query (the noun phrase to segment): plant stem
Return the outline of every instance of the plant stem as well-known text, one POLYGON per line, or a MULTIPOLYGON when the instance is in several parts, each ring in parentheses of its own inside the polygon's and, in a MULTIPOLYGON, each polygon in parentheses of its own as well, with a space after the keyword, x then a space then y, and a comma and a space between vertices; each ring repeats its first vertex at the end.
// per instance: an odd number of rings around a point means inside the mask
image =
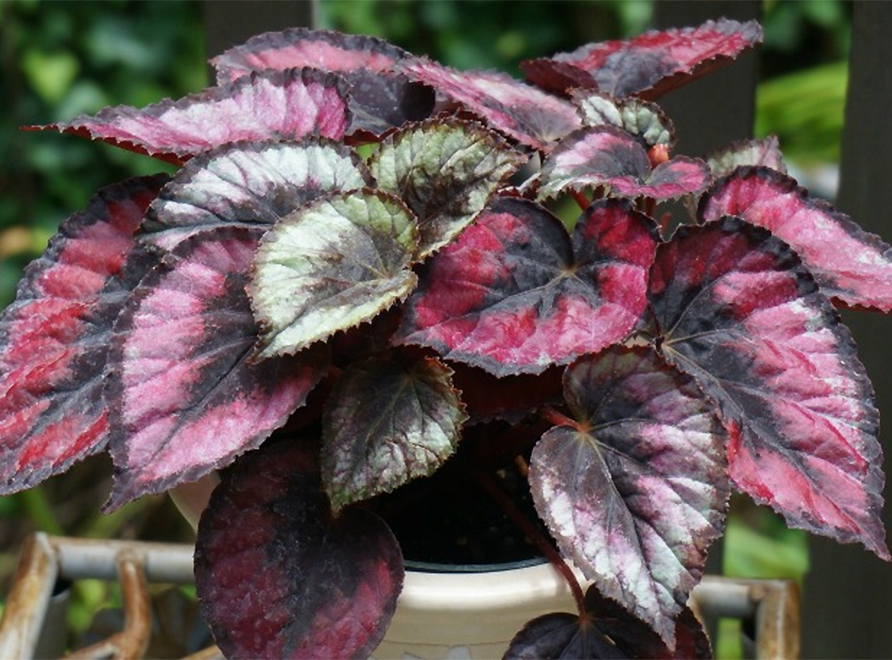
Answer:
POLYGON ((570 193, 573 198, 580 207, 583 212, 590 206, 591 202, 582 192, 577 190, 571 189, 570 193))
POLYGON ((52 535, 60 535, 64 534, 64 530, 57 518, 50 504, 42 487, 38 487, 18 493, 24 508, 28 516, 39 530, 52 535))
POLYGON ((568 584, 575 600, 580 618, 585 616, 584 593, 574 573, 548 539, 522 514, 514 503, 490 475, 480 471, 473 471, 474 476, 477 481, 492 497, 509 518, 517 525, 537 548, 562 575, 568 584))

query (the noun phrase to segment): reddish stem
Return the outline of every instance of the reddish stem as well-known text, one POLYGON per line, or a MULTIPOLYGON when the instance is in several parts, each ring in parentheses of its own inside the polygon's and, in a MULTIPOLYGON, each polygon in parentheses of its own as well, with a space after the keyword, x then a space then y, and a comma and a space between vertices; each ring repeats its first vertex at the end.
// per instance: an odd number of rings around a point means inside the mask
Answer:
POLYGON ((567 416, 550 406, 546 406, 541 410, 540 414, 543 418, 558 426, 569 426, 578 430, 581 430, 579 422, 567 416))
POLYGON ((590 206, 591 202, 581 191, 571 189, 570 193, 579 206, 584 211, 590 206))
POLYGON ((475 479, 493 498, 506 515, 510 518, 536 547, 563 576, 570 588, 577 606, 580 618, 585 617, 584 593, 574 573, 551 543, 527 518, 490 475, 480 471, 474 471, 475 479))

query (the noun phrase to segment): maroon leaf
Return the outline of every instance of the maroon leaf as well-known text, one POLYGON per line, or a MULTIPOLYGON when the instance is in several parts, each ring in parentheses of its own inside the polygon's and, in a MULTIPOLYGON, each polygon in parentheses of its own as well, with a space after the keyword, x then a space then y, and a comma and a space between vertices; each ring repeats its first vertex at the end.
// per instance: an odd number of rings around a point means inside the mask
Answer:
POLYGON ((528 146, 542 150, 549 150, 553 143, 581 125, 580 119, 571 104, 499 72, 479 71, 459 71, 425 59, 416 58, 401 62, 398 69, 414 79, 427 84, 465 106, 473 112, 485 118, 490 126, 503 132, 528 146))
POLYGON ((765 228, 791 245, 813 275, 824 294, 849 306, 874 308, 888 313, 892 308, 892 248, 875 235, 866 232, 849 217, 835 210, 825 201, 812 197, 792 179, 765 167, 739 169, 731 176, 719 182, 701 202, 699 214, 703 221, 715 220, 725 215, 739 216, 751 223, 765 228))
POLYGON ((418 288, 407 303, 403 323, 394 341, 432 347, 445 357, 481 367, 498 376, 522 373, 539 373, 556 363, 566 363, 585 352, 594 352, 627 336, 645 307, 646 274, 655 250, 654 224, 647 218, 632 211, 625 202, 609 201, 594 204, 578 222, 572 240, 558 219, 534 202, 504 197, 496 199, 458 239, 433 258, 418 288))
POLYGON ((0 495, 28 488, 50 476, 67 470, 73 463, 104 448, 107 438, 107 415, 102 390, 107 371, 107 352, 114 320, 128 291, 154 263, 156 257, 135 249, 134 235, 148 206, 166 180, 163 176, 130 180, 105 188, 89 201, 86 210, 65 220, 42 256, 26 269, 15 300, 0 317, 0 495))
POLYGON ((373 185, 374 181, 361 158, 342 143, 313 135, 299 142, 275 141, 230 144, 199 155, 189 161, 163 189, 150 208, 143 226, 141 239, 168 249, 191 234, 202 229, 221 226, 269 227, 277 221, 303 205, 327 193, 355 189, 373 185))
POLYGON ((536 508, 549 527, 560 548, 601 591, 653 627, 667 644, 674 645, 675 619, 700 578, 710 542, 721 533, 730 490, 723 447, 724 434, 711 406, 691 378, 669 367, 650 350, 614 348, 595 356, 583 358, 567 369, 564 379, 565 398, 577 423, 573 426, 558 426, 545 433, 532 452, 529 479, 536 508))
POLYGON ((772 136, 757 140, 745 140, 733 143, 715 152, 708 157, 707 162, 711 172, 716 179, 730 174, 739 167, 750 166, 764 166, 778 171, 785 175, 787 171, 777 137, 772 136))
POLYGON ((127 106, 108 107, 93 117, 85 116, 45 127, 104 141, 114 145, 178 162, 223 144, 240 140, 298 139, 313 133, 340 140, 350 123, 346 97, 346 83, 336 75, 312 69, 289 69, 254 74, 206 91, 185 97, 175 102, 167 100, 139 109, 127 106))
POLYGON ((300 405, 327 370, 326 350, 305 352, 292 359, 275 359, 258 363, 250 360, 258 334, 245 289, 247 275, 262 229, 222 228, 203 231, 180 243, 138 286, 115 327, 119 335, 112 350, 113 372, 108 394, 114 404, 110 448, 117 469, 110 506, 114 507, 143 494, 163 491, 181 482, 193 480, 229 464, 238 455, 256 447, 300 405))
POLYGON ((660 247, 651 275, 650 294, 665 358, 693 376, 719 406, 732 435, 727 447, 731 477, 740 489, 781 513, 791 525, 846 542, 859 540, 883 558, 888 558, 880 512, 882 501, 881 449, 876 437, 878 421, 869 380, 856 355, 855 342, 790 246, 765 231, 735 218, 725 218, 700 227, 681 229, 669 244, 660 247))
POLYGON ((278 32, 269 32, 252 37, 242 45, 231 48, 210 61, 217 70, 218 83, 222 84, 251 73, 270 69, 277 70, 305 67, 310 67, 327 71, 350 72, 363 69, 375 71, 389 71, 396 62, 410 55, 406 51, 379 38, 361 35, 347 35, 332 31, 293 28, 278 32))
POLYGON ((264 448, 240 459, 215 490, 199 524, 195 555, 196 586, 203 614, 212 629, 216 643, 227 658, 367 658, 382 639, 392 617, 404 578, 400 547, 383 521, 364 509, 347 509, 334 519, 320 484, 318 469, 306 443, 295 439, 264 448))
POLYGON ((649 99, 653 99, 732 61, 742 53, 761 42, 763 32, 756 21, 743 23, 723 18, 716 21, 708 21, 699 27, 651 31, 628 40, 618 40, 586 45, 572 52, 558 54, 553 57, 525 61, 520 64, 530 81, 546 89, 560 93, 575 87, 594 88, 617 97, 636 95, 649 99))
POLYGON ((578 189, 590 186, 606 186, 610 195, 628 198, 647 197, 659 200, 665 200, 702 192, 711 181, 708 167, 700 160, 680 156, 661 163, 653 169, 646 150, 634 138, 623 130, 612 126, 582 129, 566 137, 544 161, 541 173, 542 180, 538 195, 540 200, 554 197, 566 188, 578 189))

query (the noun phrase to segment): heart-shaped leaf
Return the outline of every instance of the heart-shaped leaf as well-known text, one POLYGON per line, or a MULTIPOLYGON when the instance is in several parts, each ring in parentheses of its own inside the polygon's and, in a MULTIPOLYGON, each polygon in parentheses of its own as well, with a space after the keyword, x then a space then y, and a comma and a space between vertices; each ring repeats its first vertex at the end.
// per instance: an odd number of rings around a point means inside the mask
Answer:
POLYGON ((690 608, 685 607, 677 618, 674 651, 647 625, 619 606, 616 602, 602 596, 593 584, 585 594, 585 616, 563 613, 547 614, 531 621, 513 638, 505 655, 505 660, 537 660, 543 658, 611 659, 642 658, 660 658, 686 660, 712 657, 711 646, 703 628, 690 608))
POLYGON ((486 119, 488 124, 527 146, 546 151, 550 149, 553 143, 580 126, 580 119, 571 104, 500 72, 486 71, 459 71, 426 59, 416 58, 405 60, 398 65, 399 70, 415 80, 425 83, 463 105, 474 113, 486 119))
POLYGON ((751 223, 765 228, 792 246, 813 275, 824 294, 849 306, 874 308, 888 313, 892 308, 892 248, 877 236, 866 232, 849 217, 835 210, 825 201, 812 197, 792 179, 768 168, 741 168, 731 176, 719 182, 701 201, 699 215, 702 221, 714 220, 726 215, 739 216, 751 223))
POLYGON ((498 376, 522 373, 539 373, 556 363, 567 363, 583 353, 594 352, 626 337, 645 308, 646 274, 655 252, 655 227, 649 219, 632 211, 627 203, 615 200, 593 204, 576 225, 572 241, 561 221, 535 202, 514 198, 498 197, 456 241, 434 257, 422 276, 421 284, 406 305, 402 326, 395 337, 396 342, 433 347, 444 357, 481 367, 498 376))
POLYGON ((362 190, 320 199, 283 218, 263 238, 255 260, 255 268, 249 288, 255 315, 263 327, 261 357, 296 352, 341 330, 347 329, 371 318, 407 296, 416 287, 417 279, 410 267, 418 247, 418 231, 415 217, 398 198, 380 191, 362 190))
POLYGON ((505 179, 523 164, 525 158, 500 137, 477 124, 454 120, 431 120, 412 125, 388 138, 370 160, 371 171, 380 188, 397 194, 418 217, 421 234, 417 257, 424 258, 454 239, 484 207, 490 196, 505 179))
POLYGON ((787 171, 779 145, 777 137, 771 136, 763 139, 744 140, 732 143, 726 147, 710 155, 707 159, 707 163, 714 178, 720 178, 729 175, 739 167, 750 166, 765 166, 786 175, 787 171))
POLYGON ((167 100, 139 109, 127 106, 108 107, 95 116, 84 116, 44 127, 84 136, 175 162, 181 162, 197 154, 237 140, 298 139, 313 133, 340 140, 350 123, 346 97, 346 83, 336 75, 312 69, 289 69, 255 73, 232 82, 174 101, 167 100))
POLYGON ((160 176, 126 181, 103 189, 89 201, 86 210, 65 220, 42 256, 27 267, 14 300, 0 317, 0 495, 32 487, 49 476, 63 472, 75 462, 104 448, 107 440, 107 413, 102 393, 112 328, 121 304, 133 286, 156 261, 155 255, 137 249, 134 235, 150 202, 154 199, 167 177, 160 176))
POLYGON ((245 290, 247 276, 262 229, 222 227, 203 231, 180 243, 140 284, 117 321, 108 396, 112 404, 110 451, 116 466, 115 482, 109 506, 114 507, 143 494, 163 491, 179 483, 191 481, 231 463, 237 455, 254 448, 286 421, 288 415, 305 402, 307 396, 327 370, 326 350, 309 351, 294 358, 257 362, 250 361, 258 333, 245 290))
POLYGON ((334 509, 390 491, 417 477, 429 475, 454 453, 460 438, 460 428, 467 417, 451 379, 452 370, 430 357, 405 365, 393 360, 376 359, 356 364, 346 370, 331 396, 323 423, 322 477, 334 509))
POLYGON ((329 71, 348 72, 360 70, 385 71, 391 69, 395 63, 410 55, 404 50, 376 37, 361 35, 347 35, 338 32, 303 28, 292 28, 279 32, 269 32, 254 36, 243 44, 229 49, 210 61, 217 71, 218 84, 223 84, 254 72, 308 67, 329 71))
POLYGON ((636 98, 616 98, 607 94, 585 90, 578 90, 572 95, 586 126, 594 127, 601 126, 613 126, 621 129, 640 140, 647 149, 660 144, 669 148, 675 143, 674 126, 668 116, 655 104, 636 98))
POLYGON ((680 229, 670 243, 661 246, 651 275, 650 295, 665 358, 692 375, 720 407, 726 425, 733 434, 727 447, 730 472, 735 484, 759 502, 771 505, 790 525, 847 542, 860 541, 880 556, 888 559, 881 516, 883 476, 880 467, 881 449, 876 437, 878 420, 869 379, 857 358, 853 339, 792 249, 765 230, 731 217, 700 226, 680 229))
POLYGON ((631 39, 610 41, 586 45, 572 52, 558 54, 552 57, 525 61, 520 64, 529 80, 543 88, 560 93, 575 87, 592 88, 620 97, 635 95, 649 99, 653 99, 734 60, 739 55, 762 41, 762 29, 756 21, 740 22, 723 18, 716 21, 707 21, 699 27, 650 31, 631 39))
POLYGON ((399 546, 385 523, 366 510, 351 507, 334 519, 321 486, 317 465, 305 441, 284 441, 242 457, 222 479, 200 520, 195 551, 196 587, 205 620, 209 623, 221 652, 228 658, 367 658, 382 639, 391 620, 403 580, 403 563, 399 546))
POLYGON ((230 144, 192 158, 163 189, 151 207, 143 227, 142 239, 169 249, 180 240, 201 229, 220 226, 263 226, 267 228, 284 216, 326 193, 343 191, 373 185, 373 180, 361 158, 346 145, 315 135, 300 142, 266 142, 230 144))
POLYGON ((542 200, 554 197, 567 188, 606 187, 610 195, 628 198, 647 197, 659 200, 665 200, 702 192, 711 181, 708 167, 701 160, 678 156, 652 168, 646 151, 634 138, 623 130, 612 126, 603 126, 595 128, 584 128, 568 136, 545 159, 541 173, 541 186, 537 197, 542 200))
POLYGON ((568 368, 564 378, 565 398, 577 423, 556 427, 547 432, 534 447, 530 465, 530 485, 536 506, 562 550, 602 592, 651 625, 669 646, 675 643, 675 619, 700 578, 710 542, 721 533, 730 490, 723 445, 725 434, 710 405, 692 379, 667 365, 650 350, 614 348, 592 357, 585 357, 568 368))

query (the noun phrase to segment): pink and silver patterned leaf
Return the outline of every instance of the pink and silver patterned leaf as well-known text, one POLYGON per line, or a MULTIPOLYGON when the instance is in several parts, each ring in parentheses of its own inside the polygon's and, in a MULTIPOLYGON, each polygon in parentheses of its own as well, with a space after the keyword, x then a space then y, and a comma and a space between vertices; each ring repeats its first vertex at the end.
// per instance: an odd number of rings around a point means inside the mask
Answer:
POLYGON ((407 51, 376 37, 361 35, 347 35, 338 32, 303 28, 292 28, 279 32, 268 32, 254 36, 243 44, 229 49, 210 61, 217 71, 217 80, 221 85, 254 72, 309 67, 326 71, 349 72, 364 70, 379 72, 391 70, 396 62, 410 55, 407 51))
POLYGON ((461 104, 474 113, 485 118, 489 125, 513 138, 522 144, 543 151, 550 150, 554 142, 581 126, 581 121, 572 104, 500 72, 486 71, 459 71, 426 59, 416 58, 402 61, 396 69, 413 79, 427 84, 461 104))
POLYGON ((327 350, 312 350, 290 358, 255 362, 250 359, 259 334, 244 287, 262 229, 222 227, 201 232, 182 242, 142 281, 118 319, 111 357, 112 375, 106 393, 112 405, 110 450, 116 469, 110 508, 144 494, 164 491, 179 483, 193 481, 232 462, 239 455, 258 446, 296 410, 327 371, 327 350))
POLYGON ((568 136, 546 157, 542 167, 538 199, 543 200, 554 197, 567 189, 580 189, 588 187, 605 187, 610 195, 627 198, 647 197, 658 200, 665 200, 702 192, 712 180, 705 163, 697 159, 679 156, 652 167, 646 151, 638 141, 624 130, 611 126, 584 128, 568 136))
POLYGON ((352 365, 343 374, 329 400, 323 422, 323 443, 321 457, 322 479, 334 509, 338 510, 352 503, 394 490, 413 479, 431 474, 454 453, 460 438, 462 425, 467 418, 457 392, 452 385, 452 370, 433 358, 424 358, 405 364, 394 360, 374 359, 352 365))
POLYGON ((275 141, 230 144, 199 155, 189 161, 163 189, 150 208, 143 226, 141 239, 170 249, 179 241, 200 230, 220 226, 270 227, 277 221, 303 205, 325 194, 371 186, 374 182, 363 160, 344 144, 314 135, 299 142, 275 141))
POLYGON ((214 492, 200 521, 195 551, 196 588, 204 616, 222 653, 229 658, 367 658, 383 638, 394 612, 405 574, 399 545, 385 523, 369 511, 353 507, 334 517, 320 483, 314 445, 298 437, 266 446, 239 459, 214 492))
POLYGON ((380 188, 398 195, 418 217, 421 239, 416 257, 422 259, 452 241, 478 214, 498 187, 525 162, 526 158, 495 133, 475 123, 456 120, 431 120, 410 125, 389 137, 371 157, 369 163, 371 171, 380 188))
POLYGON ((604 125, 617 127, 636 137, 648 149, 656 145, 662 145, 669 149, 675 144, 675 130, 671 120, 657 105, 634 97, 624 98, 616 98, 607 94, 585 90, 574 90, 572 97, 583 120, 585 126, 595 127, 604 125))
POLYGON ((618 40, 590 44, 568 53, 522 62, 521 66, 530 81, 543 88, 559 93, 575 87, 592 88, 619 97, 635 95, 648 99, 654 99, 732 61, 741 54, 762 41, 762 29, 756 21, 740 22, 723 18, 716 21, 708 21, 698 27, 652 31, 627 40, 618 40))
POLYGON ((721 534, 730 490, 724 448, 725 434, 712 406, 691 378, 671 367, 649 350, 615 347, 597 355, 583 358, 568 368, 564 378, 565 398, 577 424, 555 427, 544 434, 532 452, 529 479, 534 502, 561 549, 602 592, 651 626, 668 645, 675 644, 675 620, 701 576, 709 543, 721 534))
POLYGON ((688 660, 696 658, 712 658, 712 649, 703 627, 689 607, 684 607, 676 622, 674 651, 647 625, 622 608, 615 602, 600 595, 593 584, 587 591, 585 599, 586 613, 582 619, 578 614, 557 613, 541 616, 527 623, 511 642, 504 658, 508 660, 538 660, 542 658, 602 658, 606 659, 651 658, 688 660))
POLYGON ((778 139, 775 135, 760 139, 744 140, 732 143, 726 147, 715 152, 707 158, 707 163, 714 178, 719 178, 729 175, 739 167, 752 166, 765 166, 786 175, 787 171, 780 148, 778 139))
POLYGON ((418 246, 417 219, 399 198, 381 191, 366 189, 321 198, 282 219, 265 235, 257 252, 249 290, 255 315, 262 327, 258 356, 263 357, 295 353, 341 330, 346 330, 369 320, 395 303, 404 300, 417 285, 417 277, 411 268, 418 246))
POLYGON ((616 200, 593 204, 577 223, 572 240, 560 220, 535 202, 509 197, 497 198, 454 243, 435 256, 422 274, 421 285, 406 304, 402 325, 395 337, 395 342, 432 347, 444 357, 480 367, 497 376, 524 373, 540 373, 555 364, 565 364, 584 353, 597 351, 626 337, 645 309, 646 276, 655 252, 655 228, 651 220, 631 210, 627 203, 616 200))
POLYGON ((850 307, 866 307, 888 312, 892 309, 892 248, 879 237, 865 231, 852 219, 836 210, 825 201, 812 197, 792 179, 769 168, 743 168, 720 182, 701 201, 699 213, 701 221, 711 221, 726 215, 739 216, 751 223, 765 228, 789 244, 797 253, 813 275, 825 295, 850 307))
POLYGON ((30 488, 44 479, 67 470, 73 463, 104 448, 108 438, 107 406, 102 395, 104 380, 108 372, 107 355, 115 317, 130 290, 158 259, 152 253, 138 248, 134 236, 147 208, 167 179, 160 176, 129 180, 103 189, 89 201, 87 208, 64 221, 42 256, 26 268, 15 299, 0 316, 0 495, 30 488))
POLYGON ((874 405, 872 388, 851 336, 792 249, 767 231, 728 216, 699 227, 680 228, 671 242, 660 247, 651 275, 650 295, 665 358, 692 376, 719 406, 731 436, 727 446, 730 474, 736 485, 760 503, 768 504, 785 517, 789 525, 846 542, 859 541, 881 557, 889 559, 881 517, 883 477, 880 466, 882 452, 877 438, 878 414, 874 405))
POLYGON ((227 143, 242 140, 297 139, 316 134, 339 140, 350 126, 350 115, 347 105, 346 83, 337 75, 312 69, 289 69, 255 73, 232 82, 175 101, 165 100, 141 109, 125 106, 106 108, 94 116, 84 116, 44 127, 84 136, 142 153, 178 162, 227 143))

